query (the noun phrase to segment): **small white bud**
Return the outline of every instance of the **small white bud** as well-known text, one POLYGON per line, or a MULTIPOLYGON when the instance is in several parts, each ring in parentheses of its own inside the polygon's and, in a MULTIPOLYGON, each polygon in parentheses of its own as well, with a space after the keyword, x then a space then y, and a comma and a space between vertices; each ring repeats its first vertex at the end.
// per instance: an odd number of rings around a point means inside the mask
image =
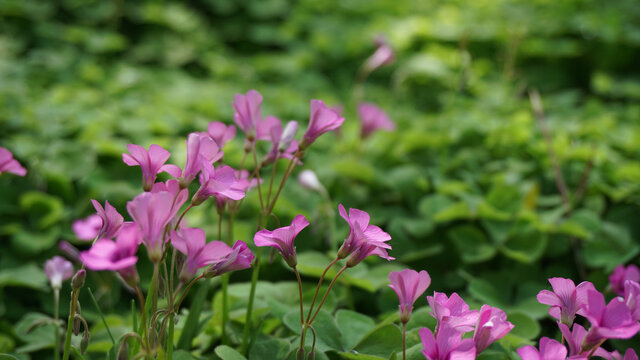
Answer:
POLYGON ((315 173, 311 170, 304 170, 299 174, 298 179, 299 184, 303 187, 323 194, 327 192, 318 179, 315 173))

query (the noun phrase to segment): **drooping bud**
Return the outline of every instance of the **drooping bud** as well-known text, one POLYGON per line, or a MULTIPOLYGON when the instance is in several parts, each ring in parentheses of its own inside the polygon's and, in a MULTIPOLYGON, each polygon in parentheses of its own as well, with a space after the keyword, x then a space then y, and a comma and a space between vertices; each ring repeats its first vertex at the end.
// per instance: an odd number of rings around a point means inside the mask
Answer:
POLYGON ((310 190, 315 191, 321 194, 325 194, 326 190, 320 182, 317 177, 315 173, 311 170, 308 169, 301 172, 298 177, 298 181, 301 186, 310 190))
POLYGON ((307 357, 307 360, 315 360, 315 354, 314 350, 311 350, 307 357))
POLYGON ((290 146, 295 137, 298 127, 298 123, 295 121, 289 121, 283 131, 281 139, 278 148, 278 152, 283 152, 287 150, 290 146))
POLYGON ((296 360, 305 360, 305 352, 304 348, 300 348, 297 352, 296 356, 296 360))
POLYGON ((73 290, 78 290, 84 286, 84 284, 86 276, 86 270, 82 269, 79 269, 73 277, 71 282, 73 290))

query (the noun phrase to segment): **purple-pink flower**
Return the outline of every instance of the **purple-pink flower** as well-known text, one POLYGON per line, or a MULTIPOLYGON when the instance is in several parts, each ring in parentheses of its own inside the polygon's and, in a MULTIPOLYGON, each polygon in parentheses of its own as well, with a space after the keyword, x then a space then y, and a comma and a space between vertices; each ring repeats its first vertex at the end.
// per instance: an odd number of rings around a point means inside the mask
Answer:
POLYGON ((310 224, 303 215, 297 215, 292 221, 291 225, 279 228, 272 231, 265 229, 261 230, 254 235, 254 244, 259 247, 266 246, 274 247, 278 249, 284 259, 290 267, 295 268, 297 264, 297 260, 294 241, 300 231, 301 231, 310 224))
POLYGON ((223 156, 223 153, 215 142, 211 137, 202 135, 197 133, 190 133, 186 141, 187 151, 187 158, 186 163, 180 177, 180 186, 183 188, 187 187, 195 178, 201 169, 201 163, 204 161, 211 163, 213 163, 218 160, 223 156))
POLYGON ((81 260, 87 268, 96 271, 115 271, 119 273, 128 285, 135 286, 138 282, 139 278, 135 266, 138 259, 136 253, 140 243, 142 235, 137 225, 132 222, 126 222, 123 226, 115 241, 105 238, 98 240, 89 250, 81 252, 80 256, 81 260))
POLYGON ((472 331, 479 318, 479 314, 477 310, 469 310, 469 307, 457 293, 453 292, 449 298, 445 293, 434 292, 434 296, 427 296, 427 300, 431 309, 430 314, 437 320, 438 328, 445 324, 449 327, 453 328, 462 333, 472 331))
POLYGON ((476 353, 479 354, 483 351, 490 345, 503 337, 513 329, 514 325, 508 321, 505 312, 500 309, 492 307, 488 305, 483 305, 480 310, 478 320, 473 337, 476 348, 476 353))
POLYGON ((587 300, 584 315, 590 322, 591 326, 584 343, 583 348, 590 349, 601 341, 605 339, 615 338, 620 339, 627 339, 633 337, 640 329, 640 324, 632 318, 631 312, 622 298, 618 297, 612 299, 609 303, 605 305, 604 295, 597 291, 593 290, 587 290, 587 300))
POLYGON ((628 349, 627 349, 623 357, 618 351, 614 351, 605 355, 602 354, 598 355, 597 352, 594 355, 602 357, 609 360, 638 360, 638 356, 634 350, 630 348, 628 349))
POLYGON ((612 273, 609 278, 610 284, 612 291, 618 295, 623 296, 625 291, 624 287, 625 281, 629 280, 637 282, 640 282, 640 269, 635 265, 631 264, 626 267, 622 265, 617 266, 612 273))
POLYGON ((102 221, 102 226, 98 234, 98 238, 112 238, 116 236, 120 230, 124 221, 123 216, 107 201, 106 200, 104 209, 98 201, 91 199, 91 201, 98 215, 102 221))
POLYGON ((361 137, 365 138, 372 134, 375 131, 379 129, 390 131, 394 130, 396 126, 385 112, 374 104, 370 103, 361 103, 358 107, 358 113, 361 123, 361 137))
POLYGON ((84 219, 79 219, 73 222, 72 229, 74 233, 78 239, 87 241, 92 240, 98 235, 102 227, 103 223, 102 218, 97 214, 93 214, 84 219))
POLYGON ((238 94, 235 95, 232 105, 235 110, 234 119, 235 122, 242 131, 249 137, 254 137, 257 124, 261 121, 261 106, 263 99, 262 95, 257 90, 249 90, 246 95, 238 94))
POLYGON ((468 339, 462 340, 462 333, 448 326, 444 326, 439 329, 435 338, 433 334, 428 328, 419 329, 419 333, 423 347, 423 355, 429 360, 474 360, 476 357, 476 349, 472 339, 468 339))
POLYGON ((228 254, 220 258, 209 262, 210 267, 206 270, 205 274, 208 278, 221 275, 228 272, 249 268, 254 258, 254 255, 243 241, 238 240, 228 254))
POLYGON ((0 174, 6 172, 14 174, 20 176, 26 176, 27 171, 17 160, 13 158, 13 154, 8 150, 6 148, 0 147, 0 174))
POLYGON ((188 194, 188 189, 179 190, 176 194, 175 190, 178 186, 176 182, 172 182, 167 185, 160 183, 155 185, 153 191, 143 193, 137 196, 127 204, 127 210, 140 229, 142 234, 142 241, 147 248, 149 257, 152 262, 157 262, 161 259, 163 252, 165 227, 170 224, 181 206, 186 201, 188 194))
MULTIPOLYGON (((249 182, 249 172, 246 170, 235 170, 235 181, 228 190, 238 193, 247 193, 250 189, 258 185, 258 179, 253 178, 249 182)), ((222 213, 227 203, 233 203, 236 201, 222 193, 220 193, 215 196, 216 205, 219 212, 222 213)))
POLYGON ((54 256, 54 257, 46 261, 44 267, 45 273, 49 279, 51 287, 58 290, 62 287, 62 282, 71 278, 74 274, 74 269, 72 263, 62 257, 58 256, 54 256))
POLYGON ((283 130, 278 119, 278 123, 272 126, 270 130, 270 138, 272 143, 272 147, 269 153, 268 152, 262 162, 263 166, 270 164, 281 158, 291 159, 298 148, 298 143, 293 139, 297 130, 298 125, 296 121, 290 121, 287 125, 283 132, 283 130))
POLYGON ((550 315, 570 327, 575 318, 575 314, 583 315, 583 309, 586 303, 586 297, 587 291, 591 290, 595 291, 593 284, 585 281, 576 286, 572 280, 563 278, 555 277, 548 280, 554 291, 544 290, 540 291, 537 296, 538 302, 552 306, 549 310, 550 315))
POLYGON ((558 341, 545 337, 540 340, 539 348, 540 346, 540 352, 533 346, 529 345, 522 347, 517 350, 518 354, 524 360, 567 360, 567 349, 558 341))
POLYGON ((196 228, 185 228, 177 232, 171 230, 171 240, 172 244, 175 248, 186 256, 186 260, 180 272, 179 277, 182 282, 186 283, 194 277, 199 269, 208 265, 228 255, 232 251, 230 247, 221 241, 214 241, 206 243, 205 233, 202 229, 196 228))
POLYGON ((638 282, 627 280, 624 287, 624 296, 625 302, 631 313, 631 315, 634 321, 640 321, 640 285, 638 282))
POLYGON ((207 133, 215 142, 221 150, 227 142, 235 137, 236 133, 236 127, 233 125, 227 125, 221 122, 215 122, 209 123, 207 133))
POLYGON ((299 146, 301 150, 305 149, 315 141, 318 137, 326 132, 339 128, 344 121, 344 118, 339 115, 336 111, 327 107, 323 101, 319 100, 311 100, 310 107, 310 118, 307 129, 299 146))
POLYGON ((364 68, 367 73, 370 73, 375 70, 385 65, 388 65, 394 62, 395 58, 394 52, 388 44, 383 36, 379 36, 374 40, 377 46, 376 51, 365 61, 364 68))
POLYGON ((431 279, 427 271, 423 270, 419 272, 411 269, 405 269, 401 271, 393 271, 389 273, 390 287, 395 291, 399 299, 399 309, 401 322, 406 324, 409 320, 412 312, 415 301, 421 296, 431 283, 431 279))
POLYGON ((339 204, 339 215, 349 224, 350 230, 348 236, 338 252, 338 258, 343 259, 350 255, 352 256, 347 260, 347 267, 353 267, 370 255, 377 255, 387 260, 395 260, 387 254, 387 250, 392 248, 385 242, 390 240, 392 237, 377 226, 369 224, 370 218, 369 214, 359 209, 349 208, 349 215, 342 204, 339 204))
POLYGON ((156 179, 158 173, 163 172, 167 172, 175 177, 180 175, 180 169, 175 165, 169 164, 165 165, 171 154, 166 150, 158 145, 151 144, 148 151, 142 146, 134 144, 130 144, 126 146, 130 153, 123 153, 122 158, 124 163, 130 166, 140 166, 142 170, 143 182, 143 189, 146 191, 150 191, 156 179))
POLYGON ((198 205, 213 195, 217 197, 222 196, 227 199, 238 200, 244 198, 245 194, 244 190, 234 186, 238 181, 236 178, 236 171, 228 166, 222 166, 215 170, 214 166, 207 161, 202 161, 201 164, 202 169, 199 178, 201 186, 192 199, 193 205, 198 205))

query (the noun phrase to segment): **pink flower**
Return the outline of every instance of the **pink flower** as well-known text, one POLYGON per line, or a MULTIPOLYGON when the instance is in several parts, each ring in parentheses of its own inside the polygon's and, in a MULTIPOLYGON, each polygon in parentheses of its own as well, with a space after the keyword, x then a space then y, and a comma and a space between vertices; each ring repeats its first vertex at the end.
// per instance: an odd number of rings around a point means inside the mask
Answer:
POLYGON ((609 277, 610 285, 612 290, 618 295, 623 296, 624 294, 624 285, 626 280, 632 280, 630 281, 640 282, 640 269, 635 265, 632 264, 625 267, 622 265, 617 266, 609 277))
POLYGON ((369 214, 359 209, 349 208, 349 215, 342 204, 339 204, 339 215, 349 224, 350 230, 348 235, 338 253, 338 258, 343 259, 352 254, 353 254, 354 261, 359 260, 358 262, 370 255, 377 255, 388 260, 393 260, 394 258, 388 256, 386 249, 392 249, 386 242, 392 237, 377 226, 369 224, 370 218, 369 214))
POLYGON ((257 125, 261 119, 261 106, 263 98, 259 92, 255 90, 249 90, 246 95, 238 94, 235 95, 232 105, 235 110, 234 121, 247 136, 249 138, 255 136, 255 132, 257 125))
POLYGON ((584 316, 590 321, 591 327, 588 333, 583 346, 584 349, 590 349, 604 339, 616 338, 619 339, 627 339, 633 337, 640 329, 640 324, 632 318, 631 312, 622 298, 618 297, 614 298, 605 307, 605 301, 604 297, 600 292, 593 290, 587 290, 587 299, 584 316))
POLYGON ((127 147, 130 154, 124 153, 122 156, 123 162, 129 166, 140 166, 142 170, 143 180, 143 189, 148 192, 152 187, 156 179, 158 173, 165 171, 175 177, 180 175, 180 170, 176 165, 166 164, 165 163, 170 156, 170 152, 159 146, 154 144, 150 145, 148 152, 144 147, 130 143, 127 147))
POLYGON ((220 167, 216 170, 208 161, 202 161, 201 165, 202 169, 199 178, 201 186, 193 197, 192 201, 194 205, 198 205, 213 195, 217 196, 222 196, 229 199, 238 200, 244 198, 245 194, 243 190, 233 186, 237 182, 235 170, 228 166, 224 166, 220 167))
POLYGON ((44 267, 45 273, 49 279, 51 287, 55 289, 60 289, 63 281, 70 279, 74 274, 74 269, 72 263, 62 257, 58 256, 54 256, 54 257, 46 261, 44 267))
POLYGON ((622 357, 620 353, 618 351, 614 351, 605 355, 599 354, 601 355, 597 355, 597 351, 594 355, 605 358, 609 360, 638 360, 638 357, 636 353, 633 349, 630 348, 626 350, 624 357, 622 357))
POLYGON ((358 114, 362 124, 361 137, 365 138, 372 134, 375 130, 380 129, 390 131, 394 130, 396 126, 391 120, 386 113, 374 104, 368 103, 361 103, 358 107, 358 114))
POLYGON ((124 219, 122 215, 120 215, 116 209, 106 201, 104 209, 98 201, 92 199, 91 201, 96 211, 98 216, 102 219, 102 226, 98 234, 98 238, 112 238, 116 236, 122 226, 124 219))
POLYGON ((27 171, 17 160, 13 158, 13 154, 8 150, 6 148, 0 147, 0 174, 5 172, 12 173, 19 176, 26 176, 27 171))
POLYGON ((472 331, 479 317, 478 310, 469 310, 469 307, 457 293, 453 292, 449 298, 445 293, 434 292, 434 297, 426 296, 431 310, 430 314, 437 320, 439 328, 445 323, 449 327, 453 328, 462 333, 472 331))
POLYGON ((73 222, 72 229, 77 238, 81 240, 93 240, 97 236, 101 229, 103 224, 102 218, 97 214, 93 214, 84 219, 79 219, 73 222))
POLYGON ((344 118, 339 115, 336 111, 327 107, 323 101, 319 100, 311 100, 310 109, 310 118, 308 126, 300 145, 300 149, 303 150, 313 143, 318 137, 326 132, 339 128, 344 121, 344 118))
POLYGON ((625 283, 624 299, 627 306, 631 312, 631 315, 634 321, 640 321, 640 285, 638 282, 627 280, 625 283))
POLYGON ((424 348, 422 352, 426 359, 431 360, 474 360, 476 357, 476 349, 472 339, 468 339, 462 340, 462 334, 454 329, 444 325, 437 333, 437 339, 428 328, 424 328, 420 329, 419 334, 424 348))
MULTIPOLYGON (((577 324, 573 324, 573 330, 571 331, 568 326, 558 321, 557 323, 560 329, 563 336, 566 341, 569 348, 569 354, 570 358, 575 359, 582 356, 586 357, 585 350, 584 352, 582 348, 587 332, 581 325, 577 324)), ((594 353, 594 355, 599 357, 610 358, 610 354, 605 350, 601 347, 598 347, 594 353)), ((588 353, 590 351, 586 351, 588 353)))
POLYGON ((219 150, 219 148, 211 137, 202 135, 197 133, 191 133, 186 141, 187 149, 187 158, 185 166, 180 177, 180 186, 183 188, 187 187, 195 178, 200 171, 202 161, 212 163, 218 160, 223 156, 223 152, 219 150))
POLYGON ((477 355, 483 351, 490 345, 503 337, 513 329, 514 325, 507 321, 507 315, 500 309, 492 307, 488 305, 483 305, 480 310, 478 320, 473 338, 476 348, 477 355))
POLYGON ((261 230, 255 234, 254 239, 255 245, 259 247, 266 246, 276 247, 281 253, 282 256, 290 267, 295 268, 297 264, 297 260, 294 241, 300 231, 301 231, 310 224, 303 215, 297 215, 292 221, 291 225, 279 228, 272 231, 265 229, 261 230))
MULTIPOLYGON (((249 172, 246 170, 235 170, 235 181, 228 190, 238 193, 246 193, 258 184, 258 180, 254 178, 249 181, 249 172)), ((227 203, 234 203, 235 200, 227 196, 223 193, 218 193, 215 198, 217 208, 220 213, 223 211, 227 203)), ((262 180, 259 181, 262 183, 262 180)))
POLYGON ((228 126, 221 122, 211 122, 208 126, 208 134, 215 142, 219 148, 223 148, 226 143, 230 140, 234 138, 236 134, 236 128, 233 124, 228 126))
POLYGON ((367 59, 364 65, 365 71, 369 73, 385 65, 388 65, 394 62, 395 58, 394 52, 391 48, 387 43, 385 38, 379 35, 375 40, 377 47, 376 51, 367 59))
POLYGON ((186 283, 194 277, 199 269, 219 260, 232 252, 232 249, 222 241, 213 241, 206 244, 205 233, 202 229, 196 228, 186 228, 179 231, 171 231, 171 240, 172 244, 177 250, 186 255, 186 260, 180 272, 179 277, 182 282, 186 283))
POLYGON ((389 273, 390 287, 395 291, 399 299, 399 309, 401 322, 405 324, 409 321, 414 303, 424 292, 430 284, 431 280, 429 274, 423 270, 418 273, 417 271, 409 269, 405 269, 399 272, 393 271, 389 273))
POLYGON ((103 238, 97 241, 89 250, 81 252, 80 256, 81 260, 87 268, 96 271, 115 271, 119 273, 128 285, 135 286, 138 282, 139 278, 135 266, 138 260, 136 253, 140 243, 142 235, 137 225, 132 222, 126 222, 123 226, 115 241, 109 239, 103 238))
POLYGON ((81 262, 80 258, 79 257, 79 250, 68 242, 66 241, 61 241, 58 246, 60 251, 67 256, 67 257, 75 262, 81 262))
POLYGON ((533 346, 529 345, 519 348, 517 351, 522 360, 567 360, 567 349, 562 344, 555 340, 545 337, 540 340, 540 352, 533 346))
POLYGON ((209 262, 210 266, 205 273, 208 278, 221 275, 228 272, 249 268, 254 258, 254 254, 249 250, 246 244, 242 241, 238 240, 228 254, 220 258, 209 262))
POLYGON ((140 229, 142 234, 142 241, 147 248, 149 257, 152 262, 157 262, 161 259, 165 240, 164 236, 165 228, 169 225, 181 206, 185 202, 188 195, 188 189, 180 190, 176 193, 174 188, 178 187, 176 182, 172 182, 167 185, 161 183, 156 185, 152 191, 143 193, 137 196, 127 204, 127 210, 140 229))
POLYGON ((265 157, 262 162, 263 166, 275 162, 277 159, 282 158, 292 159, 294 154, 298 148, 298 143, 293 139, 297 130, 298 125, 296 121, 290 121, 287 125, 284 131, 278 119, 278 123, 271 127, 270 132, 270 138, 272 143, 272 147, 269 153, 265 157))
POLYGON ((553 292, 547 290, 543 290, 538 293, 537 298, 538 302, 552 306, 549 310, 549 314, 563 323, 570 327, 573 322, 576 314, 584 315, 583 310, 586 303, 586 294, 589 289, 595 291, 593 284, 589 282, 583 282, 576 286, 572 280, 556 277, 548 280, 552 286, 553 292))

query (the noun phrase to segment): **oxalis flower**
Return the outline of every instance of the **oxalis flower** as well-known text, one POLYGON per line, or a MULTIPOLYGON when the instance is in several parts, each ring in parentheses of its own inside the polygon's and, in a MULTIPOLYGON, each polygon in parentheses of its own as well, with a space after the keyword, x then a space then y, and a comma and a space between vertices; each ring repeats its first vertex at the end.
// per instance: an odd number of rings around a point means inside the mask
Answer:
POLYGON ((618 297, 614 298, 606 306, 604 297, 600 292, 593 290, 587 290, 587 299, 584 316, 590 321, 591 327, 587 335, 583 345, 583 349, 588 350, 598 345, 600 341, 613 338, 622 339, 627 339, 633 337, 640 329, 640 324, 632 318, 631 312, 622 298, 618 297))
POLYGON ((244 190, 240 187, 234 186, 238 181, 236 178, 236 171, 228 166, 224 166, 220 167, 216 170, 212 164, 205 160, 201 161, 201 171, 199 176, 199 180, 201 185, 199 189, 193 197, 192 200, 193 205, 199 205, 214 194, 216 197, 221 196, 228 199, 237 200, 244 198, 245 194, 244 190))
POLYGON ((623 296, 625 292, 625 281, 629 280, 637 282, 640 282, 640 269, 635 265, 631 264, 626 267, 622 265, 617 266, 609 277, 609 280, 612 291, 618 295, 623 296))
POLYGON ((269 153, 267 153, 262 162, 262 165, 265 166, 274 162, 280 158, 292 159, 294 154, 298 148, 298 143, 293 139, 297 130, 298 125, 296 121, 290 121, 283 130, 279 119, 278 122, 271 127, 270 132, 270 139, 272 143, 272 147, 269 153))
POLYGON ((634 321, 640 321, 640 285, 638 282, 627 280, 625 283, 625 289, 624 296, 625 302, 631 313, 631 315, 634 321))
POLYGON ((490 345, 503 337, 513 329, 514 325, 508 321, 505 312, 500 309, 492 307, 488 305, 483 305, 480 310, 478 320, 473 337, 476 348, 476 353, 479 354, 483 351, 490 345))
MULTIPOLYGON (((587 330, 579 324, 574 324, 571 331, 568 326, 558 321, 557 323, 561 332, 563 336, 566 341, 569 348, 569 357, 574 357, 582 355, 586 356, 585 352, 589 353, 591 351, 583 351, 582 346, 584 342, 585 338, 587 334, 587 330)), ((609 353, 605 350, 603 348, 599 347, 594 353, 593 355, 600 357, 609 358, 609 353)))
POLYGON ((185 228, 177 232, 172 230, 170 235, 172 244, 177 250, 186 255, 186 259, 180 272, 179 277, 182 282, 186 283, 194 277, 199 269, 208 265, 214 262, 219 261, 232 252, 232 249, 222 241, 213 241, 206 244, 205 233, 202 229, 196 228, 185 228))
POLYGON ((123 216, 111 205, 106 200, 104 209, 101 204, 97 201, 92 199, 91 201, 98 215, 102 221, 102 226, 98 234, 98 238, 112 238, 116 236, 120 230, 124 221, 123 216))
POLYGON ((234 121, 243 132, 249 137, 255 136, 255 129, 261 118, 261 106, 263 99, 262 95, 257 90, 249 90, 245 95, 239 94, 235 95, 232 105, 235 111, 234 116, 234 121))
POLYGON ((430 284, 431 280, 429 274, 423 270, 419 272, 409 269, 405 269, 399 272, 395 271, 390 272, 389 277, 391 283, 389 286, 397 293, 399 300, 399 305, 400 319, 403 324, 406 324, 410 318, 414 303, 424 292, 430 284))
POLYGON ((6 148, 0 147, 0 174, 6 172, 14 174, 20 176, 26 176, 27 171, 17 160, 13 158, 13 154, 8 150, 6 148))
POLYGON ((598 352, 594 353, 594 355, 610 360, 638 360, 638 356, 634 350, 630 348, 628 349, 627 349, 623 357, 617 350, 610 353, 606 352, 606 354, 602 354, 598 355, 598 352))
POLYGON ((137 225, 132 222, 126 222, 123 226, 115 241, 105 238, 99 240, 88 250, 80 253, 80 258, 87 268, 96 271, 116 271, 130 287, 134 287, 139 283, 139 277, 135 265, 138 260, 136 253, 140 243, 142 235, 137 225))
POLYGON ((367 59, 364 65, 364 68, 367 73, 369 73, 385 65, 388 65, 393 63, 395 59, 394 53, 392 49, 388 44, 384 36, 379 36, 375 38, 375 43, 377 46, 376 51, 367 59))
POLYGON ((254 258, 254 254, 249 249, 245 242, 238 240, 225 256, 209 262, 209 266, 204 275, 208 278, 221 275, 228 272, 242 270, 250 267, 254 258))
POLYGON ((103 225, 103 221, 101 217, 97 214, 93 214, 84 219, 79 219, 73 222, 72 229, 74 233, 78 239, 87 241, 92 240, 98 235, 103 225))
POLYGON ((517 350, 518 355, 524 360, 567 360, 567 349, 558 341, 545 337, 540 340, 539 348, 540 346, 540 352, 533 346, 529 345, 522 347, 517 350))
POLYGON ((469 310, 469 307, 457 293, 453 292, 449 298, 445 293, 434 292, 434 296, 427 296, 427 300, 431 309, 430 313, 437 321, 437 329, 443 325, 453 328, 462 333, 468 332, 473 330, 479 315, 477 310, 469 310))
POLYGON ((374 104, 370 103, 361 103, 358 107, 358 113, 361 123, 361 137, 366 138, 372 134, 375 131, 379 129, 390 131, 394 130, 396 126, 394 124, 386 113, 374 104))
POLYGON ((321 135, 329 131, 334 130, 340 127, 344 121, 344 118, 339 115, 336 111, 327 107, 323 101, 319 100, 311 100, 310 109, 310 118, 307 129, 299 146, 300 150, 304 150, 316 140, 321 135))
POLYGON ((223 148, 226 143, 230 140, 234 138, 236 134, 236 127, 233 125, 227 125, 221 122, 211 122, 208 126, 207 135, 211 137, 215 142, 219 148, 223 148))
POLYGON ((570 327, 574 320, 576 314, 584 315, 583 309, 586 303, 586 293, 590 290, 595 291, 593 284, 589 282, 583 282, 576 286, 572 280, 556 277, 548 280, 554 291, 544 290, 540 291, 537 296, 538 302, 552 306, 549 310, 550 315, 570 327))
POLYGON ((185 188, 192 182, 201 170, 201 163, 205 161, 210 163, 214 163, 222 157, 223 153, 215 142, 211 137, 202 135, 197 133, 190 133, 186 141, 187 151, 187 158, 185 166, 180 175, 180 187, 185 188))
POLYGON ((175 165, 168 164, 164 165, 171 155, 171 153, 158 145, 151 144, 148 151, 143 146, 132 144, 127 145, 128 153, 123 153, 122 158, 123 162, 129 166, 140 166, 142 170, 143 182, 143 189, 146 191, 150 191, 156 179, 158 173, 162 172, 166 172, 175 177, 180 176, 180 169, 175 165))
POLYGON ((424 328, 420 329, 419 333, 424 350, 422 352, 426 359, 431 360, 474 360, 476 357, 476 349, 472 339, 468 339, 462 340, 462 333, 453 328, 447 326, 443 326, 439 330, 435 338, 433 334, 428 328, 424 328))
POLYGON ((392 237, 377 226, 369 224, 370 218, 369 214, 359 209, 350 208, 348 215, 342 203, 339 206, 339 215, 349 224, 350 230, 348 235, 344 243, 338 251, 338 258, 343 259, 351 255, 347 261, 347 267, 353 267, 370 255, 377 255, 387 260, 395 260, 387 254, 387 249, 392 249, 386 242, 392 237))
POLYGON ((58 290, 62 287, 62 282, 67 280, 71 278, 74 274, 74 268, 72 263, 60 256, 54 256, 54 257, 46 261, 44 267, 45 273, 49 279, 51 287, 58 290))
POLYGON ((294 241, 297 236, 303 229, 309 225, 308 220, 302 215, 297 215, 292 221, 291 225, 279 228, 272 231, 265 229, 261 230, 254 235, 254 244, 259 247, 266 246, 274 247, 278 249, 284 259, 290 267, 295 268, 297 264, 297 260, 294 241))
POLYGON ((165 227, 170 224, 180 208, 186 200, 188 195, 188 189, 178 190, 178 184, 175 180, 164 184, 160 183, 155 185, 151 192, 146 192, 137 196, 127 204, 127 210, 139 228, 142 234, 142 241, 147 248, 149 257, 152 262, 157 262, 161 259, 163 252, 165 227))

